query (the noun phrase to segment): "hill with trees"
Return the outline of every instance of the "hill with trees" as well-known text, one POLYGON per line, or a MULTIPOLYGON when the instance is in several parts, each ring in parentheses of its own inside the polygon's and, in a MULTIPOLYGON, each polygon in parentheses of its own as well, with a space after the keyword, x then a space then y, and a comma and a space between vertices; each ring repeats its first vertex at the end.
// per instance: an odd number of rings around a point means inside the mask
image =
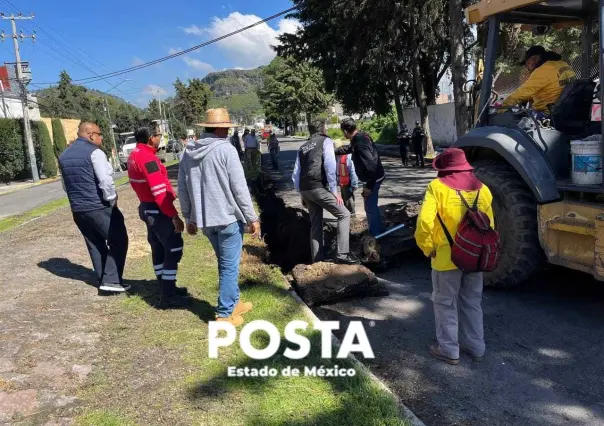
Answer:
POLYGON ((239 123, 248 124, 252 124, 257 117, 264 115, 262 106, 257 94, 258 89, 262 87, 263 82, 262 77, 263 66, 252 70, 242 70, 234 69, 208 74, 202 81, 210 86, 213 95, 209 105, 214 108, 223 107, 228 109, 232 119, 239 123))

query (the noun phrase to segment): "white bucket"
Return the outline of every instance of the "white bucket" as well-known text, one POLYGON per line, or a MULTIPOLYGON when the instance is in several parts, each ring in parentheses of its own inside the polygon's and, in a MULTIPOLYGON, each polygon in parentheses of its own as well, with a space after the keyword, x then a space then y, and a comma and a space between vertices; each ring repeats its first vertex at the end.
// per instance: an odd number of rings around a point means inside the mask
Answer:
POLYGON ((602 172, 601 141, 584 141, 579 140, 571 142, 572 162, 572 183, 582 185, 590 185, 603 184, 602 172))

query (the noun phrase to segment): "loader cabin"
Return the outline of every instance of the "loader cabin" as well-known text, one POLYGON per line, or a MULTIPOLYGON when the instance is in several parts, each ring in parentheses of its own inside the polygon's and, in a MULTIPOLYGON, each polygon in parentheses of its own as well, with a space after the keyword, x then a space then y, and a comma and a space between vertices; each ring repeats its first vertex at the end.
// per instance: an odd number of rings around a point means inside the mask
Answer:
MULTIPOLYGON (((556 178, 559 191, 578 191, 604 194, 604 185, 573 185, 570 178, 570 155, 564 156, 560 151, 562 146, 570 148, 571 141, 593 135, 604 135, 604 111, 599 107, 600 99, 604 98, 604 86, 598 84, 604 72, 603 62, 601 59, 598 70, 598 58, 603 58, 604 31, 599 31, 600 41, 593 39, 604 21, 604 0, 551 0, 547 1, 525 0, 483 0, 465 9, 468 24, 476 24, 487 23, 488 29, 484 61, 484 77, 481 85, 479 103, 476 107, 476 126, 515 126, 528 114, 518 108, 496 108, 499 93, 494 91, 494 80, 498 75, 496 65, 500 44, 500 27, 502 23, 521 24, 522 31, 530 31, 539 35, 570 27, 582 28, 580 60, 572 63, 578 80, 589 80, 598 91, 592 90, 592 100, 584 103, 566 104, 565 109, 575 111, 574 117, 568 118, 574 122, 561 120, 555 123, 549 122, 549 128, 540 128, 535 142, 545 151, 556 178), (592 117, 592 111, 597 111, 598 117, 592 117), (577 121, 577 114, 582 115, 581 119, 577 121)), ((604 159, 604 143, 600 152, 604 159)), ((585 97, 586 93, 572 95, 585 97)), ((591 90, 587 86, 584 90, 591 90)))
POLYGON ((485 42, 484 69, 475 127, 452 145, 464 149, 478 176, 493 191, 496 226, 501 234, 502 252, 500 264, 496 270, 485 277, 487 285, 502 287, 516 285, 530 278, 531 274, 539 270, 544 253, 548 262, 592 274, 597 280, 604 281, 604 186, 602 182, 602 160, 604 152, 601 141, 604 122, 601 108, 599 117, 592 117, 593 105, 604 99, 604 89, 596 90, 596 83, 604 74, 604 0, 483 0, 465 9, 468 24, 487 24, 488 30, 485 42), (573 65, 577 79, 565 85, 559 101, 548 107, 552 112, 550 121, 540 121, 525 107, 500 108, 493 95, 494 81, 500 73, 496 68, 500 42, 500 26, 504 24, 518 24, 537 35, 570 27, 582 29, 573 65), (575 156, 575 147, 581 147, 584 142, 590 142, 592 152, 575 156), (591 179, 581 182, 583 174, 591 179), (563 111, 556 117, 553 111, 563 111), (599 33, 599 41, 593 36, 599 33))

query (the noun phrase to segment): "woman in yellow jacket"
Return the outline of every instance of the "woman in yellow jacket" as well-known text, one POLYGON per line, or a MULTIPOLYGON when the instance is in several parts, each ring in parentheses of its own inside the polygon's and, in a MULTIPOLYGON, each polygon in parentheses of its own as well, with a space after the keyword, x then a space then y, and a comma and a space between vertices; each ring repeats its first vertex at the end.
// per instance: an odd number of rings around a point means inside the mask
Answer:
POLYGON ((450 234, 454 236, 466 211, 460 193, 471 205, 478 195, 478 208, 489 216, 493 227, 492 195, 489 189, 474 176, 472 166, 468 163, 463 150, 455 148, 450 148, 436 158, 433 165, 438 172, 438 178, 429 184, 418 219, 415 237, 418 245, 425 255, 432 258, 432 270, 433 292, 431 297, 434 307, 436 327, 437 345, 430 346, 430 352, 434 357, 453 365, 458 364, 460 348, 476 361, 482 361, 485 350, 482 307, 483 273, 463 273, 451 262, 451 249, 445 233, 438 219, 437 214, 441 217, 450 234))

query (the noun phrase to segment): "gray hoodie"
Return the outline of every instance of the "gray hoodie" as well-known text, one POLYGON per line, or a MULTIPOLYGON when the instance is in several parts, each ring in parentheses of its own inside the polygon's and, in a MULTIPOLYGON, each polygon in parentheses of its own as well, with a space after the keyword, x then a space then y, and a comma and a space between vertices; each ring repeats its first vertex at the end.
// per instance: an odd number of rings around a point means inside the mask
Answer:
POLYGON ((231 145, 228 139, 221 139, 212 134, 203 134, 199 140, 189 142, 179 166, 178 191, 182 213, 187 223, 195 222, 199 228, 228 225, 237 221, 251 223, 258 220, 254 209, 242 166, 236 149, 231 145))

